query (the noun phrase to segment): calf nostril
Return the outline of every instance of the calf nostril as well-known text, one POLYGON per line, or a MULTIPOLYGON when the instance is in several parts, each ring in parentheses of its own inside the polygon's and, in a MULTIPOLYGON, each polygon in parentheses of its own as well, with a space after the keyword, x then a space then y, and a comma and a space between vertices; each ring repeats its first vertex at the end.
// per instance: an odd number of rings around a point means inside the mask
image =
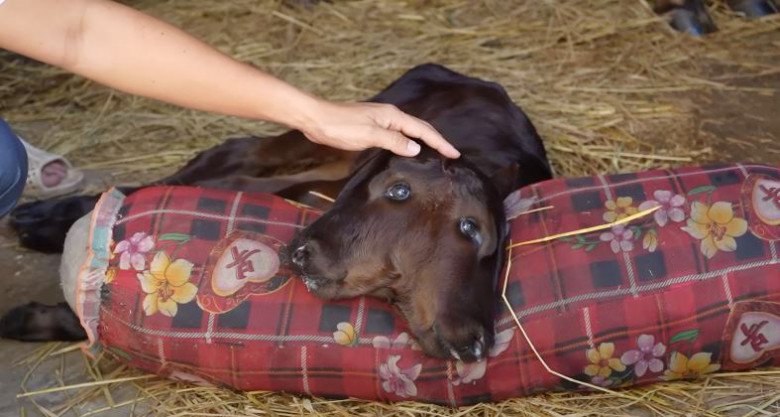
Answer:
POLYGON ((303 267, 307 260, 309 253, 308 249, 306 245, 302 245, 295 249, 292 255, 292 261, 295 265, 299 267, 303 267))

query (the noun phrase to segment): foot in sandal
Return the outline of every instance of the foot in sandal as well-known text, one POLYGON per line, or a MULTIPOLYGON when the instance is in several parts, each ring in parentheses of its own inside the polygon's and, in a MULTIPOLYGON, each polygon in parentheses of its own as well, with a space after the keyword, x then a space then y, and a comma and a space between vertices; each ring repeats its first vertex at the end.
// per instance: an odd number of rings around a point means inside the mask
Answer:
POLYGON ((24 196, 39 199, 51 198, 71 193, 80 189, 85 175, 81 171, 74 168, 64 157, 41 150, 20 139, 26 150, 28 158, 28 174, 24 196))
POLYGON ((27 197, 39 199, 49 198, 64 195, 78 190, 82 184, 84 176, 82 172, 72 167, 69 162, 62 157, 43 151, 28 144, 19 138, 14 133, 6 122, 0 119, 0 218, 14 207, 23 193, 27 197))

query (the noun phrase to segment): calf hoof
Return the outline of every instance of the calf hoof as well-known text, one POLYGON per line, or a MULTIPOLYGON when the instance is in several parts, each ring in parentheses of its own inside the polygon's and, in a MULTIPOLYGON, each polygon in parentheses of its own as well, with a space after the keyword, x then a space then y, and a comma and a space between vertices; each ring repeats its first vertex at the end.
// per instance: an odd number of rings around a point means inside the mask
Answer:
POLYGON ((778 13, 778 7, 774 0, 730 0, 728 3, 729 7, 736 12, 744 14, 747 18, 752 19, 760 18, 772 14, 778 13))
POLYGON ((704 36, 709 33, 715 32, 717 28, 709 14, 706 10, 701 10, 685 8, 676 8, 669 13, 670 24, 675 30, 686 33, 696 37, 704 36))
POLYGON ((52 306, 31 302, 31 303, 13 308, 0 319, 0 337, 23 341, 74 341, 86 339, 86 333, 80 325, 80 321, 65 302, 52 306))
POLYGON ((97 197, 87 196, 74 196, 55 200, 47 200, 28 203, 18 206, 10 215, 10 223, 13 229, 17 232, 22 246, 37 251, 47 253, 58 253, 62 251, 66 235, 72 224, 92 210, 97 201, 97 197))

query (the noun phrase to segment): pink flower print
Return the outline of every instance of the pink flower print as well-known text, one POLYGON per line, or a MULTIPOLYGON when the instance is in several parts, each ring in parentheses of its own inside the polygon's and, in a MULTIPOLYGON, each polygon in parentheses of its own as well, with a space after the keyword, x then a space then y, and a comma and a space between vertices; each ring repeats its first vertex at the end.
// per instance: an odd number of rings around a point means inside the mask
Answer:
POLYGON ((114 249, 115 254, 121 254, 120 258, 119 269, 126 270, 133 269, 137 271, 143 271, 145 267, 145 254, 154 248, 154 241, 152 237, 143 232, 139 232, 134 234, 128 239, 119 242, 114 249))
POLYGON ((613 384, 613 380, 609 378, 605 378, 601 376, 597 375, 597 376, 592 377, 591 382, 594 385, 602 387, 608 387, 612 385, 613 384))
POLYGON ((400 355, 391 355, 386 362, 380 365, 379 373, 382 380, 382 386, 385 391, 389 393, 393 393, 403 398, 417 396, 417 389, 414 383, 421 371, 422 365, 417 364, 409 368, 403 369, 399 368, 397 363, 400 359, 400 355))
POLYGON ((637 377, 641 377, 649 370, 654 373, 658 373, 663 371, 664 365, 662 361, 658 358, 665 354, 666 348, 662 343, 655 344, 654 336, 643 334, 638 337, 637 342, 638 349, 626 351, 621 357, 621 362, 626 365, 634 365, 634 371, 637 377))
POLYGON ((664 227, 670 219, 674 222, 681 222, 686 219, 683 207, 686 202, 685 197, 679 194, 673 195, 671 191, 665 190, 656 190, 653 194, 654 200, 649 200, 644 202, 639 205, 639 210, 646 210, 658 206, 662 207, 653 213, 655 221, 659 226, 664 227))
MULTIPOLYGON (((487 358, 476 362, 466 363, 458 360, 455 364, 458 377, 451 382, 455 386, 470 383, 483 378, 485 374, 487 366, 487 358)), ((488 351, 488 358, 496 357, 505 351, 509 346, 514 334, 515 328, 511 328, 495 334, 494 346, 488 351)))
POLYGON ((457 361, 455 364, 458 376, 451 382, 455 386, 471 383, 484 377, 487 367, 487 359, 483 359, 478 361, 469 363, 465 363, 461 361, 457 361))
POLYGON ((391 342, 389 338, 385 336, 375 336, 372 341, 373 348, 382 349, 397 349, 405 347, 409 344, 410 340, 408 333, 402 332, 391 342))
POLYGON ((523 190, 518 190, 505 197, 504 204, 505 216, 508 221, 513 219, 523 213, 529 211, 534 204, 538 201, 537 197, 532 196, 525 198, 523 196, 523 190))
POLYGON ((512 340, 515 333, 515 328, 510 328, 501 332, 497 332, 495 335, 493 347, 489 350, 488 355, 490 357, 496 357, 505 351, 509 346, 512 340))
POLYGON ((610 242, 610 247, 614 253, 625 252, 631 251, 634 247, 633 242, 634 236, 632 231, 627 229, 622 225, 616 225, 612 227, 611 232, 605 232, 600 235, 600 240, 606 242, 610 242))

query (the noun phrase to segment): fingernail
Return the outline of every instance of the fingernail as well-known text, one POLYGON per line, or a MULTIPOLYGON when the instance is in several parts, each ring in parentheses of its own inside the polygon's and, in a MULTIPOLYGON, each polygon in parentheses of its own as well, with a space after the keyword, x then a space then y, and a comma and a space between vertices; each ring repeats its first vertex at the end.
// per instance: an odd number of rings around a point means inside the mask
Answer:
POLYGON ((421 148, 419 144, 411 140, 407 142, 407 151, 414 156, 418 154, 420 152, 421 148))

